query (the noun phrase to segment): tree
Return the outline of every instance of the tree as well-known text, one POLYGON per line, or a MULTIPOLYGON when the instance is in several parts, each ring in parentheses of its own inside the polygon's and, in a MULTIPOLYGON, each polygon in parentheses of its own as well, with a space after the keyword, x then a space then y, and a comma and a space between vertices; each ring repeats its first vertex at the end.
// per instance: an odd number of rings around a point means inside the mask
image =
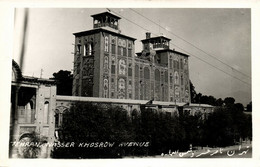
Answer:
POLYGON ((247 110, 248 112, 252 112, 252 101, 248 104, 247 105, 247 110))
POLYGON ((244 111, 244 107, 243 104, 239 103, 237 103, 234 105, 236 110, 241 112, 242 111, 243 112, 244 111))
POLYGON ((226 97, 224 100, 225 105, 233 105, 235 103, 235 99, 232 97, 226 97))
POLYGON ((196 101, 196 96, 197 94, 195 90, 195 87, 191 81, 190 79, 190 93, 191 103, 195 103, 196 101))
POLYGON ((59 72, 55 73, 53 73, 54 78, 49 78, 52 79, 56 80, 57 84, 57 95, 72 95, 72 89, 73 77, 73 73, 72 75, 70 71, 68 71, 60 70, 59 72))
POLYGON ((222 106, 224 102, 221 98, 220 98, 216 100, 215 105, 216 106, 222 106))
POLYGON ((43 144, 47 143, 47 137, 42 137, 37 133, 34 130, 33 132, 22 135, 20 140, 18 141, 25 144, 26 143, 32 143, 28 146, 22 146, 18 148, 18 154, 20 158, 39 158, 39 157, 41 153, 41 149, 43 144), (40 145, 37 145, 38 144, 40 145))
POLYGON ((70 111, 65 113, 63 117, 64 119, 62 131, 64 137, 59 142, 75 142, 77 146, 79 143, 86 142, 115 142, 115 146, 112 148, 106 148, 102 147, 94 148, 75 147, 63 148, 54 148, 53 154, 53 158, 115 158, 120 157, 121 151, 118 146, 120 142, 126 142, 133 141, 131 133, 130 121, 128 118, 126 110, 120 107, 116 106, 111 106, 111 104, 96 104, 89 102, 76 102, 70 109, 70 111))

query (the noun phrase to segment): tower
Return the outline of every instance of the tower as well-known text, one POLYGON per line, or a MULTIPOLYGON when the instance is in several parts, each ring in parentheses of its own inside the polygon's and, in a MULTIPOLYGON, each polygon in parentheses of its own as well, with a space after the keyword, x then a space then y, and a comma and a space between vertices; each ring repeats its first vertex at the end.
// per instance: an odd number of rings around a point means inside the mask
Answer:
POLYGON ((92 15, 93 19, 93 29, 86 31, 74 33, 75 39, 74 69, 73 80, 73 90, 72 94, 75 96, 84 96, 95 97, 114 98, 125 99, 133 97, 132 92, 132 64, 134 60, 134 44, 135 38, 123 35, 119 29, 119 21, 121 18, 110 12, 104 12, 98 14, 92 15))
MULTIPOLYGON (((146 73, 144 78, 138 78, 144 82, 145 86, 144 88, 145 92, 141 92, 145 97, 149 97, 155 100, 159 101, 163 101, 182 102, 189 103, 190 101, 189 75, 188 60, 189 56, 183 53, 175 51, 174 49, 170 49, 170 39, 164 36, 151 37, 151 33, 147 32, 146 35, 146 39, 142 40, 143 48, 142 52, 137 53, 138 58, 143 60, 144 63, 139 63, 139 66, 145 66, 142 68, 146 68, 146 73), (146 77, 148 73, 150 77, 146 77), (146 65, 148 62, 150 65, 146 65)), ((138 64, 139 60, 135 63, 138 64)))

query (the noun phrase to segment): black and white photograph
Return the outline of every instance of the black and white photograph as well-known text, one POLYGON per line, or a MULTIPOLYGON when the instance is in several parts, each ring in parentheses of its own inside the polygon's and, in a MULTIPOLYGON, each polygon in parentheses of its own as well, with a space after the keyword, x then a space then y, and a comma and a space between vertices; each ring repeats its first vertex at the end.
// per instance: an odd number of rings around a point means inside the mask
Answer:
POLYGON ((125 160, 157 160, 170 162, 196 159, 201 161, 206 160, 215 164, 223 160, 236 159, 249 162, 260 159, 253 154, 257 148, 253 137, 257 136, 253 124, 257 118, 253 118, 252 55, 252 17, 253 9, 247 6, 235 7, 199 7, 195 8, 187 7, 109 7, 41 7, 13 6, 11 52, 8 61, 9 83, 7 104, 9 111, 4 111, 8 118, 8 144, 5 144, 9 160, 46 160, 61 161, 72 160, 76 162, 82 161, 125 160))

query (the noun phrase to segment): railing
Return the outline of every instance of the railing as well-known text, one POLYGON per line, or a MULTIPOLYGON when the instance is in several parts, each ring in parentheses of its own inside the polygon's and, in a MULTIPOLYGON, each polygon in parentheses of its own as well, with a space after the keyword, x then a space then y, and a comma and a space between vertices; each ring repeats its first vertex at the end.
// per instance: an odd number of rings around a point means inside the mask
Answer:
POLYGON ((111 24, 107 23, 96 23, 98 24, 94 24, 94 28, 96 28, 108 26, 117 30, 118 28, 118 26, 116 25, 111 24))
POLYGON ((161 43, 157 44, 153 44, 153 48, 164 48, 169 49, 169 46, 164 44, 159 44, 161 43))

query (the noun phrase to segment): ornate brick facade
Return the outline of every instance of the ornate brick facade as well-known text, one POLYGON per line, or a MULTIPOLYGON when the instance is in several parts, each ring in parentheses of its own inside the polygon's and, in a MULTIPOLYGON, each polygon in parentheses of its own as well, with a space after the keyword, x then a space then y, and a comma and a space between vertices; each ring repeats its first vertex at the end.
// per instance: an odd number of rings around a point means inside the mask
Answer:
POLYGON ((94 29, 82 32, 74 33, 75 37, 74 73, 73 88, 73 96, 101 97, 106 98, 143 100, 149 100, 153 99, 159 101, 185 102, 186 103, 190 102, 188 55, 170 49, 170 39, 163 36, 151 37, 150 33, 146 33, 146 39, 142 40, 143 46, 142 52, 134 54, 135 48, 135 39, 131 37, 122 34, 118 28, 120 17, 108 12, 92 15, 94 29))

